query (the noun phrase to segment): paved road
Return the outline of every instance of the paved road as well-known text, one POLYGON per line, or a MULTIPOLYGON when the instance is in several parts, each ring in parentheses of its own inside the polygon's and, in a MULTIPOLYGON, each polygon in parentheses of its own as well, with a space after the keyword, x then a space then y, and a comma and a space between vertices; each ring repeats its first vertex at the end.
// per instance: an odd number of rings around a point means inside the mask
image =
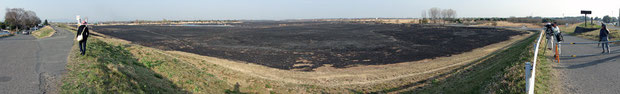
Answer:
POLYGON ((0 94, 25 94, 48 93, 57 93, 55 88, 58 88, 62 73, 65 71, 65 67, 68 54, 73 44, 72 39, 74 35, 70 32, 63 29, 59 29, 53 28, 58 31, 51 37, 41 39, 37 39, 30 35, 18 35, 4 38, 0 38, 0 94))
MULTIPOLYGON (((562 54, 563 56, 576 54, 578 57, 561 57, 561 63, 553 67, 558 70, 559 70, 561 74, 560 78, 563 79, 562 84, 566 93, 586 94, 615 94, 620 93, 620 61, 616 61, 620 58, 620 46, 611 45, 610 50, 611 48, 612 53, 608 54, 601 54, 602 49, 595 44, 579 44, 575 45, 567 44, 563 44, 562 47, 562 54), (589 56, 582 56, 585 54, 592 54, 589 56)), ((565 42, 596 42, 572 36, 565 36, 565 42)))

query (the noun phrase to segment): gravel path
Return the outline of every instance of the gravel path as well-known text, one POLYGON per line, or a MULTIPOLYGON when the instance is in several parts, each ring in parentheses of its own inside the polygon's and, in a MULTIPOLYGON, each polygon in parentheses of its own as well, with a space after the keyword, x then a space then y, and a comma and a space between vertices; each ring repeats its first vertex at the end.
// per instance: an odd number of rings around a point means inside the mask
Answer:
POLYGON ((30 35, 17 35, 9 37, 0 38, 0 94, 22 94, 45 93, 57 93, 57 89, 60 85, 61 74, 65 71, 65 66, 68 54, 71 48, 73 43, 72 39, 73 35, 72 33, 63 29, 53 28, 58 31, 53 36, 42 39, 37 39, 30 35))
MULTIPOLYGON (((586 94, 615 94, 620 92, 620 62, 615 60, 620 58, 620 51, 618 50, 620 47, 612 44, 610 48, 613 53, 605 54, 601 54, 602 49, 595 44, 563 44, 562 47, 562 52, 563 56, 577 55, 577 57, 564 57, 560 58, 562 62, 553 67, 558 70, 559 70, 562 75, 559 78, 564 81, 561 81, 561 84, 564 90, 563 91, 567 93, 586 94), (585 54, 592 54, 590 55, 583 55, 585 54)), ((564 36, 566 42, 596 42, 580 38, 573 36, 564 36)))

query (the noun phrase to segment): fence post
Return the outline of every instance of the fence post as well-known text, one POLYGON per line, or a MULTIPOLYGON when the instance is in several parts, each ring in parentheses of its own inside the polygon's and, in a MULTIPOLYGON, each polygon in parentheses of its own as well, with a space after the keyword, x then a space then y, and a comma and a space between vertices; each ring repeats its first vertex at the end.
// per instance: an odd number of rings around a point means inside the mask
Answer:
POLYGON ((525 72, 526 86, 526 91, 529 91, 530 87, 529 89, 530 84, 529 86, 530 83, 531 85, 530 81, 529 81, 532 76, 531 74, 532 68, 532 67, 530 62, 526 62, 525 65, 525 72))

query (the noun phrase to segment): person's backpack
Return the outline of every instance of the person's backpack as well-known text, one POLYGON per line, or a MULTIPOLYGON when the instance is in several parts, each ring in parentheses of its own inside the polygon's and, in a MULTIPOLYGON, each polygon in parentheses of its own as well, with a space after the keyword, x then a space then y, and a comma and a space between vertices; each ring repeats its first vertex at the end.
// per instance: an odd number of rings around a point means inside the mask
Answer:
POLYGON ((557 34, 556 37, 556 38, 558 42, 563 41, 563 36, 561 32, 557 34))

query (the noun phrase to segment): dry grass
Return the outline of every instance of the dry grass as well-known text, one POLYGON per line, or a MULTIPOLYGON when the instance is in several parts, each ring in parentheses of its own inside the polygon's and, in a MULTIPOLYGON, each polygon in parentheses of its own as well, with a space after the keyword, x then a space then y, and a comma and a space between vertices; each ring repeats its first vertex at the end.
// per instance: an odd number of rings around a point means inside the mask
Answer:
POLYGON ((46 26, 42 28, 33 32, 32 32, 31 36, 32 35, 38 39, 49 37, 51 37, 56 31, 49 26, 46 26))
POLYGON ((0 35, 0 38, 3 37, 13 36, 13 34, 8 34, 4 35, 0 35))
POLYGON ((542 26, 537 24, 525 23, 515 23, 504 21, 489 21, 485 22, 481 23, 483 24, 473 25, 476 26, 491 26, 508 27, 525 27, 523 26, 530 28, 542 28, 542 26))
MULTIPOLYGON (((587 39, 592 40, 598 41, 599 39, 599 34, 600 29, 595 30, 586 32, 584 33, 572 33, 574 32, 576 27, 579 26, 584 26, 584 23, 578 23, 576 24, 569 25, 569 27, 560 27, 560 31, 561 29, 563 33, 564 33, 576 36, 587 39)), ((620 30, 612 29, 607 29, 610 30, 610 40, 618 40, 614 38, 620 38, 620 30)), ((600 28, 600 25, 593 24, 595 25, 588 25, 588 27, 593 28, 600 28)))

